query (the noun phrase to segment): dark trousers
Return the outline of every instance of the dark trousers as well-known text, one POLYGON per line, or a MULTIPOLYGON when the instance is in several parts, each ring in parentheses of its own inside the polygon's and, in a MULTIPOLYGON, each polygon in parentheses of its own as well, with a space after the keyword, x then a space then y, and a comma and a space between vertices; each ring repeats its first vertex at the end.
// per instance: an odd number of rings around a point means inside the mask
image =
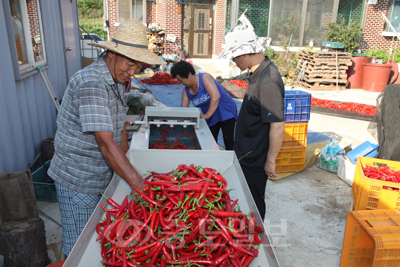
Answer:
POLYGON ((265 199, 265 191, 268 177, 266 174, 264 170, 260 170, 245 166, 241 165, 242 170, 246 179, 248 185, 252 195, 261 217, 261 219, 264 219, 266 210, 265 199))
POLYGON ((222 129, 223 138, 226 150, 233 150, 234 140, 234 135, 235 123, 236 121, 234 117, 230 119, 223 121, 221 121, 210 127, 209 127, 212 134, 216 142, 217 142, 220 129, 222 129))

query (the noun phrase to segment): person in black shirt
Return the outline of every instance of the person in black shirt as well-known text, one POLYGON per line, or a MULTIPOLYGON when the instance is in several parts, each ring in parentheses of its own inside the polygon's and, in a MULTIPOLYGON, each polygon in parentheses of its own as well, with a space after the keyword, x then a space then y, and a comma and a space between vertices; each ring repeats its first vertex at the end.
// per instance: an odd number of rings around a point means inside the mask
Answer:
POLYGON ((284 119, 284 85, 278 69, 269 59, 263 55, 270 42, 270 38, 263 38, 257 37, 251 24, 243 14, 239 20, 243 23, 233 28, 225 37, 226 48, 218 58, 225 58, 230 57, 242 71, 250 68, 251 73, 249 82, 238 117, 236 126, 234 150, 239 160, 240 164, 257 207, 262 218, 265 218, 265 190, 268 177, 277 177, 275 170, 275 160, 281 147, 285 128, 284 119))

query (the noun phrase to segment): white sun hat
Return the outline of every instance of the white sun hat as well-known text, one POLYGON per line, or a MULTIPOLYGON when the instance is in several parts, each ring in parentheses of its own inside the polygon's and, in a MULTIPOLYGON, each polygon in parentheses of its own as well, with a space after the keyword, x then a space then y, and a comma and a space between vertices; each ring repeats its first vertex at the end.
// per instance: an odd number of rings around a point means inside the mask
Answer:
POLYGON ((254 29, 250 22, 247 18, 243 13, 239 19, 242 24, 236 26, 229 31, 225 37, 225 50, 217 57, 221 59, 228 58, 234 58, 246 54, 259 53, 263 53, 268 47, 272 39, 268 37, 259 37, 255 34, 254 29))

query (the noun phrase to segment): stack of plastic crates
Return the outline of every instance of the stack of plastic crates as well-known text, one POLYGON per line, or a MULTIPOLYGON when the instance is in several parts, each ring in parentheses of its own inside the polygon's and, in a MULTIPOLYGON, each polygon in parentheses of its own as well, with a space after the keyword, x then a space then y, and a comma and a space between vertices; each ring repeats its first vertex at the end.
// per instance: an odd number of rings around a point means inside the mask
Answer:
POLYGON ((347 218, 346 227, 341 257, 341 267, 370 266, 378 267, 379 266, 400 266, 400 212, 393 209, 391 210, 370 210, 350 211, 347 218))
POLYGON ((305 92, 300 90, 293 90, 289 91, 285 91, 284 107, 285 107, 284 113, 285 119, 285 132, 282 145, 276 159, 276 173, 281 173, 294 172, 299 170, 304 166, 305 162, 307 140, 308 122, 310 118, 311 102, 311 94, 305 92))
POLYGON ((391 170, 396 171, 400 170, 400 162, 366 157, 358 157, 352 187, 353 205, 352 210, 348 214, 341 258, 341 266, 400 266, 400 193, 399 195, 400 184, 383 180, 368 178, 364 173, 364 168, 368 166, 389 168, 391 170))

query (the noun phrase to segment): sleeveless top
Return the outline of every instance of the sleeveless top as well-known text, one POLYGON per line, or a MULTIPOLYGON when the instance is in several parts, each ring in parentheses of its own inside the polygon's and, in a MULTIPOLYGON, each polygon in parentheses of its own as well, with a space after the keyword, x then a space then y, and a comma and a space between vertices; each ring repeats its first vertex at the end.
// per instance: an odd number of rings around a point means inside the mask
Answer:
MULTIPOLYGON (((221 122, 233 118, 237 119, 237 108, 235 103, 232 98, 222 87, 218 82, 217 83, 213 77, 213 79, 216 85, 220 94, 220 97, 217 109, 212 116, 208 119, 206 121, 209 127, 212 126, 221 121, 221 122)), ((203 82, 202 77, 204 73, 199 73, 199 86, 197 94, 193 95, 189 92, 189 88, 185 87, 186 94, 192 102, 195 107, 200 107, 202 111, 205 115, 209 109, 211 98, 204 86, 203 82)))

